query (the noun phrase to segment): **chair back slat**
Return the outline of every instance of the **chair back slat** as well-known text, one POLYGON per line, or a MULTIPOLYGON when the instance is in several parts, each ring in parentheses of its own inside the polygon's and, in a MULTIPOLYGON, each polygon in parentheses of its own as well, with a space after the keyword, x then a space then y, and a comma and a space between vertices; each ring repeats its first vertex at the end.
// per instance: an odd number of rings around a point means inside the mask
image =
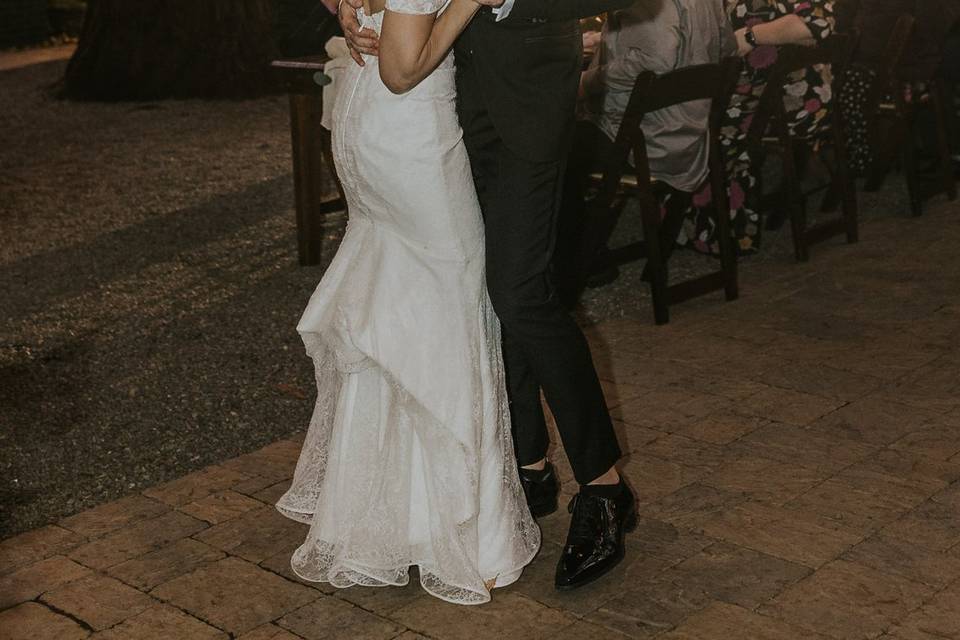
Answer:
POLYGON ((634 167, 639 185, 647 184, 650 179, 645 139, 642 129, 643 118, 648 113, 693 101, 708 99, 712 100, 710 127, 714 130, 734 88, 743 62, 739 58, 730 57, 717 64, 704 64, 684 68, 659 76, 651 72, 642 73, 636 80, 611 152, 604 160, 603 180, 597 202, 609 205, 614 201, 631 152, 634 156, 634 167))

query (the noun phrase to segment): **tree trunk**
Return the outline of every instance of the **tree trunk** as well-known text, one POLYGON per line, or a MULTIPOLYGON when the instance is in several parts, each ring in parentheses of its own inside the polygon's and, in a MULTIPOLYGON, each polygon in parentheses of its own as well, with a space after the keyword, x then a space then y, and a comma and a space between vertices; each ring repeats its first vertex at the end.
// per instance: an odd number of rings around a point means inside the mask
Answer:
POLYGON ((268 65, 276 55, 271 0, 90 0, 77 51, 69 63, 64 80, 64 93, 67 97, 92 100, 151 100, 165 98, 240 98, 263 94, 272 88, 268 65))

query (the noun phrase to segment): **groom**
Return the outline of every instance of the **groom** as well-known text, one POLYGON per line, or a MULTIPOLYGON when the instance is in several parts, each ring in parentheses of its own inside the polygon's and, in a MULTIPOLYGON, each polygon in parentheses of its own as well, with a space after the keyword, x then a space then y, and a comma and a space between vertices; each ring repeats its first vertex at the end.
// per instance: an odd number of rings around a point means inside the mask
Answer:
MULTIPOLYGON (((558 299, 550 276, 565 160, 574 127, 574 110, 581 68, 581 38, 578 19, 629 5, 631 0, 479 0, 485 6, 455 44, 458 112, 485 222, 487 283, 492 304, 500 319, 515 444, 521 480, 531 512, 537 518, 556 511, 559 483, 546 457, 549 441, 540 395, 541 390, 549 406, 580 489, 573 501, 570 531, 555 575, 558 590, 574 589, 605 574, 624 558, 624 533, 636 524, 635 499, 614 466, 621 454, 586 339, 558 299)), ((355 15, 363 0, 342 0, 338 15, 353 56, 362 65, 361 53, 377 55, 377 36, 369 30, 361 31, 355 15)))

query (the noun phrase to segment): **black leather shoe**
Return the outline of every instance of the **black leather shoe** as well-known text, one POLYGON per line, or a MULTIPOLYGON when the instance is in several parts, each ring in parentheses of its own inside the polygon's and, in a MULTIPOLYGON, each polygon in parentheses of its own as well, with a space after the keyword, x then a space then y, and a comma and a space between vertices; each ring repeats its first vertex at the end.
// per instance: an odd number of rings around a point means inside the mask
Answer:
POLYGON ((537 471, 520 468, 519 473, 521 483, 531 515, 535 518, 545 517, 555 512, 558 507, 559 484, 553 466, 547 461, 544 471, 537 471))
POLYGON ((608 498, 580 491, 571 501, 569 509, 572 513, 571 524, 566 543, 557 568, 555 585, 558 590, 571 590, 596 580, 614 568, 625 557, 625 533, 636 528, 637 516, 634 496, 624 483, 622 494, 616 498, 608 498))

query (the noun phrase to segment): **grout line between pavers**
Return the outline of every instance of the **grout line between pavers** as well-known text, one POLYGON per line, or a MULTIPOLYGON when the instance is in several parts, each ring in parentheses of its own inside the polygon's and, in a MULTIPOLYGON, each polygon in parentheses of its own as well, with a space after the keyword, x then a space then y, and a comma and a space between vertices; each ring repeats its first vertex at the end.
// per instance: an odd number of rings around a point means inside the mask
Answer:
POLYGON ((94 633, 97 631, 85 621, 75 615, 52 604, 44 600, 40 600, 41 596, 38 596, 30 602, 35 602, 46 608, 73 621, 89 632, 94 633))

